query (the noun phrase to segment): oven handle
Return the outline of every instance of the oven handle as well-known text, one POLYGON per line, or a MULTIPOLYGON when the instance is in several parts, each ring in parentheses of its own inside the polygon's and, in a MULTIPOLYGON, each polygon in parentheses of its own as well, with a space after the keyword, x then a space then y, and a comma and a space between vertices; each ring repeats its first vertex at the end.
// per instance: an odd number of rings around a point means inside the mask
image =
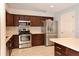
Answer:
MULTIPOLYGON (((24 41, 25 41, 27 40, 22 40, 22 37, 24 36, 19 36, 19 40, 24 41)), ((29 39, 26 41, 30 40, 31 38, 30 37, 32 36, 25 36, 29 39)))

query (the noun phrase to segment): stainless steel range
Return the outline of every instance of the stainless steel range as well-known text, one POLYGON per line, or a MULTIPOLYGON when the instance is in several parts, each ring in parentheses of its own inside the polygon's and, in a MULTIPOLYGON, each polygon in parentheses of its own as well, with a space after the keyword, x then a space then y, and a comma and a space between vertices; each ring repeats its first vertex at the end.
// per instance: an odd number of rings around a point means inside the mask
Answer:
POLYGON ((29 30, 30 26, 30 21, 19 20, 19 48, 31 47, 31 37, 30 28, 29 30))

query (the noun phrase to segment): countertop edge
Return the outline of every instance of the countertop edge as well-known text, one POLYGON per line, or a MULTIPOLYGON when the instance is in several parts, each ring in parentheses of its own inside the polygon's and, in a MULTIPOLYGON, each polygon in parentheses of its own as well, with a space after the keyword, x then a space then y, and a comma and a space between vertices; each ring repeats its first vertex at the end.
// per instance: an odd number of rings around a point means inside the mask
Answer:
POLYGON ((55 39, 58 40, 60 40, 55 38, 54 40, 51 38, 50 41, 54 42, 66 47, 76 51, 79 52, 79 49, 77 49, 74 47, 69 46, 65 44, 57 42, 58 41, 55 41, 55 39))

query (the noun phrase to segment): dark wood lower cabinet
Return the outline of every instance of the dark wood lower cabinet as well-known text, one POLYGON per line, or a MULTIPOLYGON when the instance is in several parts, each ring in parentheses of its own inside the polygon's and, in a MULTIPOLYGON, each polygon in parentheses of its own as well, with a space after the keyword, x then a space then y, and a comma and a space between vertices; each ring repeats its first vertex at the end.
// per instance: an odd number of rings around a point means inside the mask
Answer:
POLYGON ((8 45, 12 43, 7 42, 6 51, 6 55, 9 56, 11 55, 12 50, 13 49, 9 47, 11 46, 8 45))
MULTIPOLYGON (((12 51, 12 49, 19 48, 19 36, 17 35, 13 35, 6 44, 7 52, 7 56, 10 56, 12 51)), ((32 34, 32 46, 35 46, 44 45, 44 34, 32 34)))
POLYGON ((66 53, 68 56, 79 56, 79 52, 71 49, 69 48, 65 49, 67 50, 66 53))
POLYGON ((66 47, 61 45, 57 43, 55 43, 55 56, 79 56, 79 52, 66 47))
POLYGON ((13 46, 13 48, 19 48, 19 36, 18 35, 14 35, 13 46))
POLYGON ((6 44, 6 50, 7 56, 10 56, 11 54, 11 52, 13 48, 13 41, 14 37, 12 36, 6 44))
POLYGON ((32 46, 44 45, 44 34, 32 34, 32 46))
POLYGON ((66 55, 58 51, 55 51, 55 56, 66 56, 66 55))
POLYGON ((13 35, 6 44, 6 48, 7 52, 6 50, 6 55, 9 56, 11 55, 12 49, 17 48, 19 48, 19 39, 18 35, 13 35))

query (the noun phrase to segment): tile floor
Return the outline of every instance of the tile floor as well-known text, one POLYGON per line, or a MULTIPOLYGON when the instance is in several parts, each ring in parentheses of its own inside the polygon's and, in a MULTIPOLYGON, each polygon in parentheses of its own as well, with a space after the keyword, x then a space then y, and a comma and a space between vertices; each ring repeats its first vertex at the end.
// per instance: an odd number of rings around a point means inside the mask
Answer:
POLYGON ((49 47, 43 46, 36 46, 34 47, 21 49, 13 49, 12 52, 11 56, 54 56, 54 46, 47 46, 49 47))

